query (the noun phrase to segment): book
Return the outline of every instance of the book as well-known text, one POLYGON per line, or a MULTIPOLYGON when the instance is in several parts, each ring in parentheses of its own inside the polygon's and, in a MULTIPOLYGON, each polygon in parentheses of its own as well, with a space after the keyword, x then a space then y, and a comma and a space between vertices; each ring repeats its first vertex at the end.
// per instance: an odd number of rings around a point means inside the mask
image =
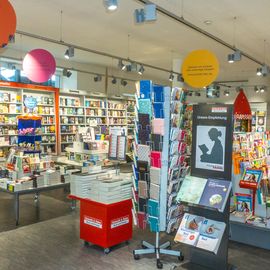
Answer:
POLYGON ((207 207, 215 208, 222 212, 223 212, 226 206, 226 203, 228 199, 229 195, 231 191, 232 185, 230 181, 214 179, 208 179, 207 183, 204 190, 201 198, 199 202, 199 204, 207 207))
POLYGON ((190 245, 195 246, 198 240, 200 233, 200 229, 204 220, 204 218, 199 216, 188 214, 186 213, 183 218, 175 237, 174 241, 184 243, 190 245))
POLYGON ((204 191, 205 187, 207 183, 207 179, 189 176, 186 176, 185 180, 183 182, 179 192, 176 200, 179 202, 185 202, 195 204, 199 204, 201 198, 204 191))
POLYGON ((198 239, 197 247, 200 248, 207 250, 216 254, 217 254, 226 226, 227 225, 225 223, 212 220, 208 219, 204 219, 204 220, 200 229, 200 235, 198 239))
POLYGON ((247 194, 235 193, 236 199, 236 210, 239 212, 249 213, 253 211, 252 202, 252 196, 251 194, 247 194))
POLYGON ((148 213, 150 216, 159 217, 159 201, 151 199, 149 199, 148 202, 148 213))
POLYGON ((243 181, 258 183, 259 183, 262 177, 263 172, 261 171, 263 170, 252 169, 246 168, 244 173, 243 176, 243 181))

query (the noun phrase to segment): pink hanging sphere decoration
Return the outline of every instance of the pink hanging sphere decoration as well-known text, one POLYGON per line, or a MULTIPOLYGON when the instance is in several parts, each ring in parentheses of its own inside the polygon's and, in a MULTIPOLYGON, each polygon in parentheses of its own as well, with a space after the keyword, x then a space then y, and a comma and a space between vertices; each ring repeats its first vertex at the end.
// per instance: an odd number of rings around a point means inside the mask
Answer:
POLYGON ((32 81, 36 83, 43 83, 48 81, 54 74, 56 70, 56 63, 55 59, 51 53, 46 50, 42 49, 36 49, 31 51, 24 57, 23 64, 23 70, 28 78, 32 81))

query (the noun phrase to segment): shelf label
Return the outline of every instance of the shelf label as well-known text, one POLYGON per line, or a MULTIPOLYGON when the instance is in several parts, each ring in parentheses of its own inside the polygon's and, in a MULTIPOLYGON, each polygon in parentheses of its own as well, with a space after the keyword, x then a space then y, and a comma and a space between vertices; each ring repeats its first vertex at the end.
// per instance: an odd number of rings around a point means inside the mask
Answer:
POLYGON ((98 219, 85 216, 84 217, 84 224, 95 227, 101 229, 103 228, 103 225, 102 220, 100 220, 98 219))
POLYGON ((129 224, 130 220, 129 222, 129 216, 123 216, 125 217, 118 218, 114 220, 111 221, 111 229, 113 229, 124 225, 129 224))

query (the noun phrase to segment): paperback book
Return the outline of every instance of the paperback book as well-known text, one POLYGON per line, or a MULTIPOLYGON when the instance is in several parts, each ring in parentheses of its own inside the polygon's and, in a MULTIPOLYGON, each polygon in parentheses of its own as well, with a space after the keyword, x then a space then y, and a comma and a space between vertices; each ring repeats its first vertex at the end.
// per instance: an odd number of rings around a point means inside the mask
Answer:
POLYGON ((200 200, 199 204, 208 207, 215 208, 222 212, 223 212, 226 206, 226 203, 228 199, 229 195, 231 191, 232 185, 230 181, 214 179, 208 179, 207 183, 204 190, 203 194, 200 200))
POLYGON ((201 198, 204 191, 205 187, 207 183, 207 179, 194 177, 190 176, 186 176, 185 180, 183 182, 177 197, 177 201, 180 202, 185 202, 195 204, 199 204, 201 198))

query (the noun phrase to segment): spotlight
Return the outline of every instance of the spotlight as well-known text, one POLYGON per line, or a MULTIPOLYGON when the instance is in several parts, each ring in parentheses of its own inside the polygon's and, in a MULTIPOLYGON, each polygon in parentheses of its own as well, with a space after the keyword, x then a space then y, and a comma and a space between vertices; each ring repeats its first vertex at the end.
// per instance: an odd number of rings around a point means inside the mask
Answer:
POLYGON ((169 77, 169 81, 173 81, 174 77, 173 73, 171 72, 169 77))
POLYGON ((234 54, 229 54, 228 57, 228 62, 230 63, 234 63, 234 54))
POLYGON ((118 67, 123 71, 128 67, 122 63, 124 62, 120 59, 119 60, 118 67))
POLYGON ((66 51, 64 55, 66 59, 71 59, 69 58, 74 57, 74 47, 72 47, 70 46, 66 51))
POLYGON ((256 71, 257 76, 262 76, 262 68, 257 68, 257 73, 256 71))
POLYGON ((241 52, 238 50, 236 50, 233 54, 229 54, 228 57, 228 62, 230 63, 234 63, 236 61, 240 61, 241 59, 241 52))
POLYGON ((143 74, 145 70, 143 66, 144 65, 141 65, 139 70, 138 73, 139 75, 143 75, 143 74))
POLYGON ((121 85, 124 86, 128 85, 127 84, 127 81, 123 79, 121 81, 121 85))
POLYGON ((114 76, 111 82, 113 83, 111 84, 116 84, 117 82, 117 80, 114 76))
POLYGON ((263 93, 266 91, 265 86, 263 86, 260 88, 260 92, 263 93))
POLYGON ((224 95, 228 97, 230 94, 231 93, 227 90, 225 90, 224 93, 224 95))
POLYGON ((181 74, 178 74, 177 77, 177 81, 180 82, 184 82, 184 80, 181 74))
POLYGON ((115 11, 118 7, 118 1, 116 0, 104 0, 104 4, 107 9, 107 10, 111 11, 115 11))
POLYGON ((255 86, 254 89, 255 92, 258 93, 260 92, 260 90, 258 86, 255 86))
POLYGON ((94 81, 97 82, 101 81, 102 80, 102 76, 101 75, 97 75, 94 77, 94 81))
POLYGON ((257 68, 257 74, 256 72, 257 76, 267 76, 269 73, 269 67, 268 66, 264 64, 262 67, 257 68))
POLYGON ((65 68, 63 70, 63 76, 68 78, 71 77, 72 73, 72 72, 65 68))

